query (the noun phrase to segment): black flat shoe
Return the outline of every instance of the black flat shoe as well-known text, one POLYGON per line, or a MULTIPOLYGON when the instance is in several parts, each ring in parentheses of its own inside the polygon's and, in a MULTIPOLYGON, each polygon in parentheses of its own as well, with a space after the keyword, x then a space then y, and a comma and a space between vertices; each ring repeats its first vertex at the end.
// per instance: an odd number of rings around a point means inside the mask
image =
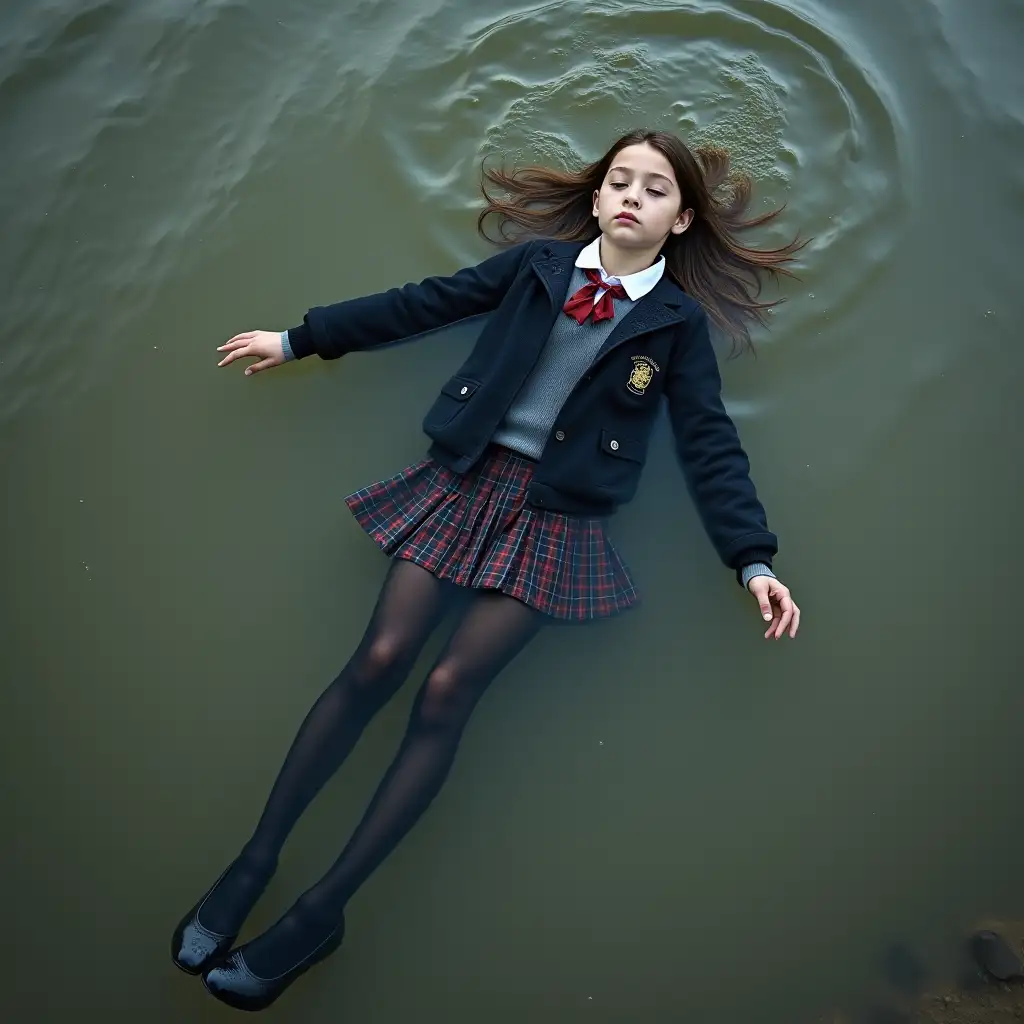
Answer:
POLYGON ((268 1007, 298 978, 317 963, 324 959, 340 946, 344 936, 345 925, 343 917, 336 928, 308 955, 287 971, 274 978, 261 978, 251 971, 244 959, 245 945, 236 950, 223 962, 203 973, 203 983, 209 993, 219 1000, 236 1009, 250 1011, 259 1011, 268 1007))
POLYGON ((171 959, 179 969, 194 976, 228 953, 238 934, 224 935, 209 930, 199 922, 198 915, 205 903, 233 865, 231 864, 175 928, 171 942, 171 959))

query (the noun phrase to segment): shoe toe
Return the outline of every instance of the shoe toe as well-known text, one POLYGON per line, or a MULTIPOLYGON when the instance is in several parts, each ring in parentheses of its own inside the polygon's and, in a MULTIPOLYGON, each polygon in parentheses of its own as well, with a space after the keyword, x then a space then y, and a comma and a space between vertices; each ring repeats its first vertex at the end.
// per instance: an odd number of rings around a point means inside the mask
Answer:
POLYGON ((230 865, 202 898, 181 920, 173 932, 171 940, 171 958, 177 967, 188 974, 197 975, 228 951, 234 943, 236 935, 219 934, 203 926, 199 919, 199 915, 210 896, 228 872, 230 865))
POLYGON ((321 961, 340 945, 344 932, 343 918, 331 934, 311 953, 283 973, 271 978, 262 978, 253 973, 245 959, 245 946, 235 950, 226 958, 203 972, 203 983, 209 993, 221 1001, 235 1008, 245 1010, 262 1010, 269 1006, 299 977, 315 964, 321 961))
POLYGON ((248 969, 240 953, 236 951, 225 961, 203 973, 203 982, 208 991, 214 996, 231 1005, 246 1009, 252 1008, 267 999, 271 986, 265 981, 254 976, 248 969))
POLYGON ((196 918, 191 918, 175 936, 172 947, 172 958, 177 966, 188 973, 198 974, 215 958, 231 946, 231 937, 218 935, 207 930, 201 926, 196 918))

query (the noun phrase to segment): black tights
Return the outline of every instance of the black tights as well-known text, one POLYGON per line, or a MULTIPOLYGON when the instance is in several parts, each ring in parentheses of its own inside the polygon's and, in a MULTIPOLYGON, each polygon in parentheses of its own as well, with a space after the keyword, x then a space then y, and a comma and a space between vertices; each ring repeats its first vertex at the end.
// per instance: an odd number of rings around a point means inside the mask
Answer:
MULTIPOLYGON (((245 958, 254 972, 265 977, 288 968, 335 927, 349 898, 419 819, 444 784, 470 713, 489 684, 537 632, 544 615, 505 595, 485 590, 476 591, 417 695, 402 743, 353 835, 331 868, 274 927, 247 947, 245 958)), ((457 588, 413 563, 395 559, 389 571, 364 636, 347 665, 311 708, 292 744, 255 831, 230 870, 200 912, 203 926, 226 935, 237 931, 270 878, 285 841, 304 809, 346 758, 371 718, 400 688, 427 639, 450 606, 457 588)))

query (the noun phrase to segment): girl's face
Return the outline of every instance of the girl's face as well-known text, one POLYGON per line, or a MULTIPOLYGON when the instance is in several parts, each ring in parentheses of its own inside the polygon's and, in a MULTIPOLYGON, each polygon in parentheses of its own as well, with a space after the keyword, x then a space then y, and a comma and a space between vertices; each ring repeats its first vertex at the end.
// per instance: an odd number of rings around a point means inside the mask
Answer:
POLYGON ((645 143, 625 147, 614 157, 600 189, 594 193, 593 212, 603 233, 621 248, 638 249, 660 249, 670 234, 681 234, 689 227, 695 211, 683 208, 683 200, 670 162, 661 152, 645 143))

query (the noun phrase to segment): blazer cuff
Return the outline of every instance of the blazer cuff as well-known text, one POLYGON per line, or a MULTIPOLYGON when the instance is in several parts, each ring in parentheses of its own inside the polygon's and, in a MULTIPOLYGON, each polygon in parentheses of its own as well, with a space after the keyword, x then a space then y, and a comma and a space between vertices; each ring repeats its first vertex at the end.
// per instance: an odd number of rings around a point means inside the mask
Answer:
POLYGON ((771 573, 773 558, 772 549, 754 548, 741 552, 734 563, 736 580, 739 585, 745 587, 750 578, 758 573, 750 575, 744 581, 743 574, 747 567, 758 566, 763 566, 771 573))
POLYGON ((295 359, 301 359, 316 352, 312 331, 306 322, 300 325, 289 329, 284 333, 288 339, 288 347, 286 351, 290 350, 295 359))

